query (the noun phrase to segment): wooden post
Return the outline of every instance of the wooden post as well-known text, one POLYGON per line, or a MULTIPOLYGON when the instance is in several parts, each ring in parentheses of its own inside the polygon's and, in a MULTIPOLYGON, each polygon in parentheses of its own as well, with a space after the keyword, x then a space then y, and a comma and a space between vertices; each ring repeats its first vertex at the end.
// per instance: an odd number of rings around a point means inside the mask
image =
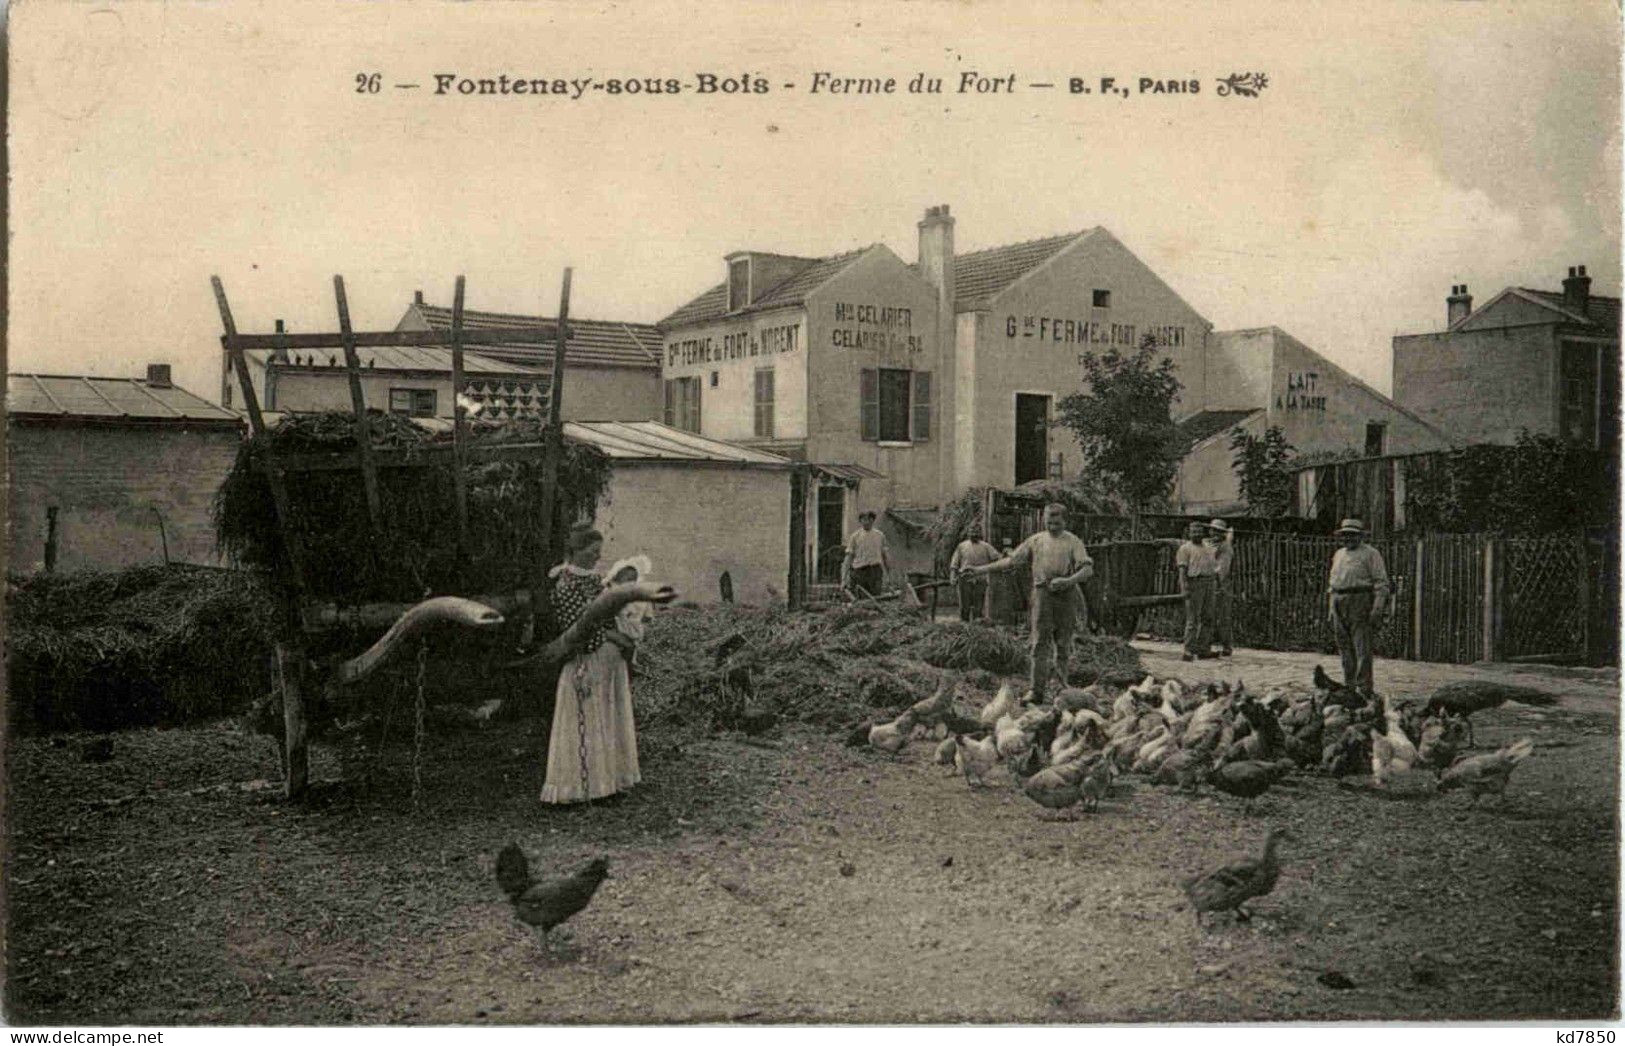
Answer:
POLYGON ((1412 651, 1412 659, 1418 661, 1425 660, 1423 653, 1424 564, 1424 542, 1419 537, 1414 544, 1413 566, 1412 651))
POLYGON ((1591 659, 1591 607, 1592 599, 1589 542, 1586 534, 1582 531, 1574 534, 1572 538, 1577 548, 1576 593, 1580 624, 1577 650, 1581 663, 1588 663, 1591 659))
POLYGON ((333 278, 342 343, 355 422, 356 439, 370 524, 375 539, 381 536, 382 515, 377 473, 373 459, 370 426, 360 374, 360 366, 347 301, 345 286, 342 276, 336 274, 333 278))
MULTIPOLYGON (((296 799, 307 785, 308 766, 300 681, 304 659, 303 647, 291 641, 285 649, 279 644, 279 659, 285 658, 284 670, 281 674, 284 709, 286 767, 285 785, 287 798, 296 799)), ((267 477, 288 562, 291 600, 285 609, 284 627, 289 636, 299 635, 297 607, 301 604, 307 591, 300 547, 291 520, 284 474, 277 464, 270 439, 263 441, 267 477)), ((266 428, 231 311, 220 279, 216 274, 211 280, 225 334, 225 343, 238 379, 253 435, 258 437, 266 435, 266 428)))
POLYGON ((451 349, 452 359, 454 488, 455 492, 458 555, 461 560, 468 555, 468 523, 466 457, 466 423, 462 404, 463 390, 463 337, 465 277, 458 274, 455 283, 451 328, 451 349))
POLYGON ((1494 633, 1495 629, 1496 604, 1495 591, 1495 557, 1496 539, 1492 536, 1486 534, 1482 542, 1483 558, 1482 656, 1484 661, 1494 661, 1497 652, 1494 633))
POLYGON ((299 645, 277 643, 276 653, 283 698, 285 769, 285 793, 288 799, 297 798, 308 786, 308 754, 305 717, 302 702, 304 654, 299 645))
POLYGON ((548 571, 551 567, 555 539, 553 534, 558 466, 563 442, 561 407, 568 329, 567 325, 572 269, 565 268, 563 278, 554 359, 550 382, 548 428, 543 460, 541 520, 541 543, 543 554, 537 558, 532 581, 532 607, 538 606, 548 571))
POLYGON ((48 506, 47 511, 47 531, 44 549, 44 569, 46 573, 54 573, 58 554, 58 514, 59 510, 57 506, 48 506))
POLYGON ((787 604, 790 609, 798 609, 805 604, 807 589, 807 533, 806 520, 808 505, 809 473, 804 466, 794 465, 791 471, 790 480, 791 484, 789 540, 789 567, 787 604))

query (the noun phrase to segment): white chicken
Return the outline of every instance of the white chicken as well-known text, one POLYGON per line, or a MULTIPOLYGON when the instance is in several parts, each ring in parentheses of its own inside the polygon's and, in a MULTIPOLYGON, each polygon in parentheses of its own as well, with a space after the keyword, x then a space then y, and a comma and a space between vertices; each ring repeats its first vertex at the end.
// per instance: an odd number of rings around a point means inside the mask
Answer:
POLYGON ((1418 760, 1417 750, 1400 725, 1401 712, 1384 705, 1387 732, 1371 730, 1372 750, 1372 772, 1374 783, 1379 787, 1385 787, 1391 778, 1409 772, 1418 760))
POLYGON ((982 724, 991 726, 997 723, 1000 718, 1015 711, 1018 706, 1013 688, 1007 683, 1000 687, 993 701, 983 708, 979 715, 979 719, 982 724))
POLYGON ((908 742, 915 723, 911 711, 906 711, 889 723, 878 724, 870 728, 868 739, 870 746, 894 755, 898 753, 908 742))
POLYGON ((955 735, 954 740, 956 748, 954 759, 955 769, 964 776, 968 786, 977 786, 984 783, 983 779, 999 760, 994 739, 967 739, 960 735, 955 735))

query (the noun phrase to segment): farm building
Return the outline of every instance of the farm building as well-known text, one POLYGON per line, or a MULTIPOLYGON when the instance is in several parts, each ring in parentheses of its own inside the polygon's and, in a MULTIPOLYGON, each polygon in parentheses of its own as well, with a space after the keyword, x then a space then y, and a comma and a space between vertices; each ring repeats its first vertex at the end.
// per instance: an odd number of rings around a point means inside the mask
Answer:
POLYGON ((1559 292, 1508 286, 1476 310, 1466 284, 1452 286, 1446 305, 1447 328, 1433 333, 1396 336, 1393 340, 1393 388, 1395 400, 1446 431, 1460 443, 1512 443, 1522 428, 1536 434, 1558 435, 1598 448, 1616 447, 1620 437, 1620 298, 1591 294, 1591 280, 1582 265, 1571 269, 1559 292))
MULTIPOLYGON (((750 445, 799 460, 865 469, 861 508, 876 509, 896 548, 907 548, 921 516, 973 486, 1002 488, 1075 472, 1081 455, 1067 431, 1053 427, 1057 400, 1080 389, 1084 353, 1136 349, 1147 334, 1175 364, 1183 390, 1174 415, 1191 426, 1196 456, 1180 474, 1190 511, 1234 508, 1237 494, 1229 453, 1209 449, 1237 423, 1281 423, 1304 449, 1362 448, 1374 430, 1385 445, 1433 448, 1446 442, 1429 427, 1276 328, 1222 335, 1109 231, 1099 228, 969 253, 955 251, 955 220, 944 206, 929 208, 919 223, 915 262, 908 263, 883 244, 821 259, 747 250, 725 256, 723 280, 661 320, 665 422, 675 427, 750 445)), ((851 520, 832 511, 822 517, 815 538, 819 578, 830 579, 851 520)))
POLYGON ((115 569, 143 563, 181 562, 213 563, 217 560, 211 514, 212 497, 232 465, 243 434, 238 415, 171 383, 169 365, 153 364, 144 379, 32 374, 7 374, 7 441, 10 536, 9 570, 115 569))
MULTIPOLYGON (((572 318, 566 349, 567 382, 561 411, 566 419, 610 417, 637 420, 655 419, 659 411, 658 335, 646 325, 572 318)), ((488 417, 536 416, 546 413, 554 347, 550 344, 481 345, 479 332, 539 326, 552 321, 525 316, 469 311, 464 314, 465 343, 463 400, 466 411, 488 417)), ((357 348, 364 398, 368 407, 418 417, 452 417, 454 399, 450 355, 444 348, 405 347, 357 348)), ((279 352, 256 349, 245 353, 257 395, 266 410, 300 412, 351 409, 344 355, 338 349, 279 352)), ((423 303, 420 291, 397 324, 396 330, 450 330, 451 309, 423 303)), ((237 394, 235 378, 223 356, 222 402, 231 407, 237 394)))
POLYGON ((1451 444, 1444 432, 1365 384, 1278 327, 1218 332, 1210 337, 1205 372, 1207 407, 1180 420, 1182 432, 1189 448, 1176 476, 1173 499, 1181 511, 1193 514, 1234 514, 1241 506, 1238 476, 1233 472, 1231 440, 1237 429, 1259 437, 1272 426, 1278 427, 1299 456, 1313 456, 1355 451, 1371 456, 1415 454, 1443 449, 1451 444))

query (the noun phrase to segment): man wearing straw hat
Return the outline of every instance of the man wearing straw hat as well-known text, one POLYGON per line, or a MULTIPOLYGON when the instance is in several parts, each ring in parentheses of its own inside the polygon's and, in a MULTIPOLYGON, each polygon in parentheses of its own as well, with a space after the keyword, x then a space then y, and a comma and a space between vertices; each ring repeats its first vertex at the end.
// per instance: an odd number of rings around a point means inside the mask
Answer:
POLYGON ((1335 634, 1341 657, 1345 685, 1358 688, 1369 695, 1374 692, 1371 640, 1373 631, 1380 626, 1386 611, 1389 581, 1384 562, 1378 550, 1364 542, 1364 527, 1359 519, 1344 519, 1336 533, 1344 545, 1333 554, 1328 587, 1328 620, 1335 634))
POLYGON ((1221 657, 1229 657, 1233 653, 1231 616, 1233 591, 1231 583, 1231 572, 1234 560, 1233 531, 1222 519, 1214 519, 1208 525, 1208 544, 1214 555, 1216 584, 1211 610, 1212 638, 1219 648, 1218 652, 1221 657))

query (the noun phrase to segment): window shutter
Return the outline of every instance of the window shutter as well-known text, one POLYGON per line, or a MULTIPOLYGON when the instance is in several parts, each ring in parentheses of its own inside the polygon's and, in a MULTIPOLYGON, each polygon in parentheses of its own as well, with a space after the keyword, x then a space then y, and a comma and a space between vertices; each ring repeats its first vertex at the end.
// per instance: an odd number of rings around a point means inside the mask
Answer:
POLYGON ((931 374, 927 372, 914 372, 913 377, 912 410, 912 422, 911 439, 916 442, 928 441, 931 437, 931 374))
POLYGON ((770 369, 758 369, 755 373, 755 435, 760 438, 772 438, 774 434, 774 371, 770 369))
POLYGON ((663 421, 667 426, 676 427, 675 396, 675 379, 666 379, 664 383, 664 396, 663 421))
POLYGON ((877 441, 879 437, 879 380, 878 371, 874 369, 863 369, 860 373, 860 438, 866 441, 877 441))
POLYGON ((702 393, 702 381, 697 375, 692 381, 693 400, 692 405, 692 426, 690 431, 697 433, 702 431, 701 415, 702 393))

